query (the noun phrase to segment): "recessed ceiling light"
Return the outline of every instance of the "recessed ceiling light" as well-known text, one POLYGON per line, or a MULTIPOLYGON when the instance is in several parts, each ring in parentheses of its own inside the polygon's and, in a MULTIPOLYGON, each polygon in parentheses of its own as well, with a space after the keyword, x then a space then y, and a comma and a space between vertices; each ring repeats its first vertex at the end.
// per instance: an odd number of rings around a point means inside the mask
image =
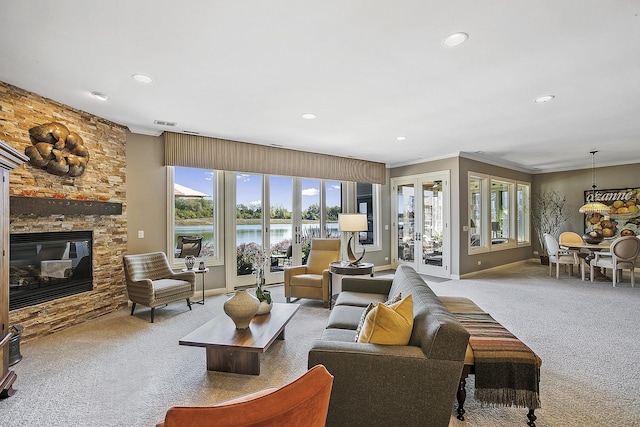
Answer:
POLYGON ((303 113, 302 118, 312 120, 310 119, 315 119, 316 117, 316 115, 311 113, 306 113, 308 114, 304 114, 303 113))
POLYGON ((95 98, 102 101, 106 101, 108 98, 108 96, 107 95, 100 92, 95 91, 90 93, 95 98))
POLYGON ((452 34, 448 36, 443 40, 443 44, 448 47, 456 47, 467 41, 469 37, 466 33, 462 32, 458 32, 452 34))
POLYGON ((399 136, 395 139, 398 141, 403 141, 407 139, 405 136, 399 136))
POLYGON ((151 83, 153 80, 152 78, 146 75, 142 74, 133 74, 132 76, 136 81, 147 84, 151 83))
POLYGON ((545 95, 535 99, 535 102, 538 103, 544 103, 552 100, 556 97, 553 95, 545 95))

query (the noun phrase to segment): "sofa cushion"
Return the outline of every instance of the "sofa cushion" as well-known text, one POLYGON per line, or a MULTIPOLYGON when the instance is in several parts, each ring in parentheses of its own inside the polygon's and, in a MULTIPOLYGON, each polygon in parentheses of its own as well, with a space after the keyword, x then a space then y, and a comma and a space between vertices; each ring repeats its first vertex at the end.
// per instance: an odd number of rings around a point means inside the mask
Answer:
POLYGON ((152 281, 154 293, 156 299, 160 299, 172 296, 172 295, 186 292, 190 292, 192 288, 190 282, 182 280, 170 279, 160 279, 152 281))
POLYGON ((392 345, 408 345, 413 326, 413 302, 411 293, 398 302, 387 307, 385 304, 377 304, 367 315, 362 329, 358 338, 358 342, 392 345))
POLYGON ((389 296, 380 294, 372 293, 365 293, 357 292, 341 291, 337 298, 335 305, 349 305, 353 306, 366 307, 370 303, 385 302, 389 296))
POLYGON ((301 275, 292 276, 290 279, 290 286, 302 286, 322 288, 323 282, 323 276, 320 274, 299 274, 301 275))
POLYGON ((346 342, 353 343, 354 331, 348 329, 328 328, 322 331, 321 340, 329 341, 342 342, 346 342))
POLYGON ((332 311, 328 321, 327 328, 332 328, 347 329, 351 331, 353 340, 353 334, 359 323, 364 307, 348 306, 335 306, 332 311))

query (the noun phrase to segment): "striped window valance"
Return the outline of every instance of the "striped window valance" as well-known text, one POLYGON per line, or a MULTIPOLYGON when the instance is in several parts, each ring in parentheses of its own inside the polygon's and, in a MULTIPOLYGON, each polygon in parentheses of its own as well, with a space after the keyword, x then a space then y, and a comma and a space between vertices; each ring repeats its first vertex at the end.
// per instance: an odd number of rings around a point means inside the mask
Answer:
POLYGON ((165 154, 165 165, 254 173, 288 176, 381 184, 385 183, 386 168, 384 164, 375 162, 273 147, 208 137, 164 132, 165 154))

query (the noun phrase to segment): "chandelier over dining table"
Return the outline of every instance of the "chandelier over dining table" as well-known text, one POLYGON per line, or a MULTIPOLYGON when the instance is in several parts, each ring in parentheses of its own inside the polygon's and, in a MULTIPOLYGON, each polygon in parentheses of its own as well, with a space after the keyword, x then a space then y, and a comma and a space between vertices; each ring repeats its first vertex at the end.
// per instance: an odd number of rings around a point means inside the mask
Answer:
POLYGON ((587 214, 592 213, 608 214, 610 210, 610 207, 602 203, 596 201, 596 189, 597 189, 595 173, 595 154, 599 151, 591 151, 592 159, 592 188, 590 197, 587 195, 587 203, 581 207, 578 212, 587 214))

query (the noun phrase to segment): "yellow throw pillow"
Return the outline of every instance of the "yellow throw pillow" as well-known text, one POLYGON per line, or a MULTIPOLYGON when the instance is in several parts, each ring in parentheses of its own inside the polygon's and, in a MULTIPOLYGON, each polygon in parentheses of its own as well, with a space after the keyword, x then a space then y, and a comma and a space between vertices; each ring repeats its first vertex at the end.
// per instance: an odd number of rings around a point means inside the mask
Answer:
MULTIPOLYGON (((375 306, 373 303, 369 303, 362 315, 356 330, 355 338, 354 342, 358 342, 358 338, 368 314, 375 306)), ((401 293, 399 293, 391 299, 383 303, 385 306, 389 306, 395 303, 401 301, 402 297, 401 293)))
POLYGON ((410 294, 398 302, 387 307, 383 304, 377 304, 367 315, 363 326, 358 337, 358 342, 365 343, 392 345, 408 345, 411 334, 413 325, 413 310, 412 295, 410 294))

